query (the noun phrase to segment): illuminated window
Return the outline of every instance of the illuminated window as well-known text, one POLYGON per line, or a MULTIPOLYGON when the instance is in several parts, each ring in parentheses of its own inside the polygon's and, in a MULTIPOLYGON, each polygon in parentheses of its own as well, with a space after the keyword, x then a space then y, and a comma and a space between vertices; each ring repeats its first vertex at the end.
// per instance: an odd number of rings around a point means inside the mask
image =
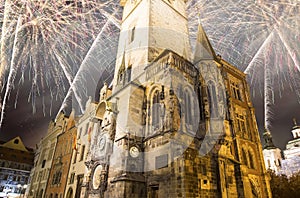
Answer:
POLYGON ((245 116, 244 116, 240 114, 236 113, 237 127, 238 132, 246 133, 247 132, 246 127, 246 123, 245 116))
POLYGON ((248 165, 248 162, 247 155, 244 149, 242 149, 242 155, 243 161, 245 165, 248 165))
POLYGON ((235 82, 231 81, 230 84, 231 94, 232 92, 232 97, 238 100, 241 100, 242 102, 241 92, 239 84, 235 82))

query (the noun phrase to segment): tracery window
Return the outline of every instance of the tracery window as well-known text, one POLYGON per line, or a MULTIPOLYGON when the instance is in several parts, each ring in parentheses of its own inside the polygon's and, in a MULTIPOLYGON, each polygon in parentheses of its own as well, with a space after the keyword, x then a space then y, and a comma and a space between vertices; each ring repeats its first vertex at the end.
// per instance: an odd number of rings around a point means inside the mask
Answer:
POLYGON ((237 126, 237 130, 240 132, 245 133, 247 132, 246 125, 246 121, 245 116, 238 113, 236 113, 237 126))
POLYGON ((216 90, 215 86, 213 82, 209 81, 208 84, 208 94, 209 102, 210 112, 211 118, 215 118, 218 117, 218 103, 216 90))
POLYGON ((243 161, 245 165, 248 165, 248 162, 247 155, 244 149, 242 149, 242 155, 243 161))
POLYGON ((190 95, 188 91, 186 90, 185 90, 184 94, 185 110, 184 108, 185 114, 185 120, 187 124, 192 124, 192 118, 193 120, 192 113, 193 109, 192 108, 192 103, 190 95))
POLYGON ((158 128, 159 124, 159 103, 160 99, 159 92, 158 90, 153 94, 152 101, 152 112, 151 116, 152 120, 152 125, 154 128, 154 129, 158 128))
POLYGON ((230 81, 230 87, 232 95, 232 97, 238 100, 241 100, 242 102, 242 97, 241 93, 240 86, 237 82, 230 81))
POLYGON ((253 153, 249 152, 248 155, 249 153, 249 168, 254 169, 255 167, 254 162, 255 162, 254 158, 253 153))

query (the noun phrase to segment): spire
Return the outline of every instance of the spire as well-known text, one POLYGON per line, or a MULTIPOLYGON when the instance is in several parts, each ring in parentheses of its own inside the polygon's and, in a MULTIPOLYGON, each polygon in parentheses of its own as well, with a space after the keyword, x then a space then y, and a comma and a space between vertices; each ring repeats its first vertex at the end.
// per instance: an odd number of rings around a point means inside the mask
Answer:
POLYGON ((296 118, 293 118, 293 122, 294 124, 293 129, 297 129, 300 128, 300 126, 298 126, 296 118))
POLYGON ((216 55, 214 49, 213 49, 209 40, 199 20, 199 24, 198 28, 197 39, 195 48, 194 59, 194 63, 196 63, 204 59, 216 59, 217 56, 216 55))
POLYGON ((265 139, 264 149, 272 149, 276 148, 273 142, 271 133, 265 126, 265 129, 263 135, 264 141, 265 139))

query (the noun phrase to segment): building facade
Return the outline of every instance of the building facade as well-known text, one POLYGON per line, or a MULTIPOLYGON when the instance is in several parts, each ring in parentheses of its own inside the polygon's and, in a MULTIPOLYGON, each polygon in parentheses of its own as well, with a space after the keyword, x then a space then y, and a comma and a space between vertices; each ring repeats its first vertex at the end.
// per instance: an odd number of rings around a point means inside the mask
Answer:
POLYGON ((190 46, 186 8, 186 0, 120 0, 121 4, 124 8, 113 82, 111 88, 105 83, 100 92, 99 103, 87 102, 86 111, 79 119, 73 131, 69 135, 65 132, 58 136, 47 185, 46 197, 83 197, 87 198, 106 197, 129 197, 134 198, 151 197, 248 197, 271 197, 268 175, 264 164, 258 129, 246 79, 246 75, 224 60, 221 56, 216 55, 202 26, 199 24, 198 33, 194 53, 190 46), (71 134, 78 134, 73 141, 73 155, 70 145, 71 134))
POLYGON ((21 196, 21 194, 24 194, 28 184, 30 175, 30 171, 33 166, 34 158, 34 150, 30 148, 25 147, 19 136, 7 142, 1 142, 0 149, 0 197, 11 196, 21 196))
POLYGON ((31 175, 32 175, 30 184, 29 188, 28 197, 40 198, 45 197, 45 192, 50 172, 51 167, 52 165, 53 157, 57 143, 57 137, 67 128, 68 117, 62 113, 60 113, 55 121, 51 121, 49 125, 47 135, 42 139, 38 145, 38 148, 36 152, 35 159, 35 163, 31 175))
POLYGON ((293 139, 288 142, 286 146, 286 148, 283 152, 284 156, 284 160, 282 162, 282 174, 284 174, 288 176, 288 177, 300 171, 300 127, 297 123, 295 118, 294 121, 294 125, 291 131, 292 135, 293 135, 293 139))
POLYGON ((264 164, 258 130, 254 115, 254 109, 250 100, 249 90, 244 74, 215 54, 201 25, 200 24, 195 52, 193 57, 189 43, 187 17, 185 11, 185 0, 138 0, 134 1, 122 0, 120 5, 124 6, 118 53, 111 96, 107 97, 105 101, 99 103, 96 114, 100 128, 91 147, 98 147, 97 158, 92 159, 88 166, 90 172, 88 181, 86 197, 271 197, 268 177, 264 164))
POLYGON ((53 158, 48 178, 44 197, 53 198, 63 198, 64 196, 68 178, 69 170, 71 162, 72 155, 74 150, 74 139, 76 139, 77 128, 75 125, 75 116, 73 111, 67 121, 65 130, 57 136, 57 143, 55 147, 55 150, 53 154, 53 158))
POLYGON ((282 156, 281 149, 277 148, 274 144, 272 138, 272 136, 269 130, 265 129, 265 132, 263 133, 264 143, 263 152, 264 160, 266 168, 271 170, 275 172, 275 174, 281 174, 282 172, 282 165, 283 161, 282 156))
POLYGON ((86 166, 86 162, 88 161, 87 157, 90 152, 90 146, 91 138, 96 130, 97 132, 97 127, 94 123, 92 118, 94 117, 96 109, 97 104, 92 102, 90 98, 86 104, 86 108, 84 113, 78 120, 76 124, 78 130, 77 131, 76 142, 73 149, 74 149, 69 170, 68 179, 64 198, 77 198, 84 197, 84 181, 88 174, 88 170, 86 166))

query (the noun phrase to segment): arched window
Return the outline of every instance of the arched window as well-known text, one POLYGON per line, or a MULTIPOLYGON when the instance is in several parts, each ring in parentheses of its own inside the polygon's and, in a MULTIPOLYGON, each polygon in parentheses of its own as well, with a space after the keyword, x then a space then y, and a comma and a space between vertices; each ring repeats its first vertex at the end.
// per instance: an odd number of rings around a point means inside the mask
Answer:
POLYGON ((255 161, 253 160, 255 160, 252 152, 249 151, 248 155, 249 153, 249 168, 254 169, 255 168, 254 163, 255 165, 255 161))
POLYGON ((42 198, 43 196, 43 191, 45 190, 41 189, 39 196, 39 198, 42 198))
POLYGON ((159 92, 158 90, 154 92, 152 99, 152 112, 151 116, 152 120, 152 125, 154 129, 158 128, 159 126, 159 103, 160 99, 159 92))
POLYGON ((185 114, 185 120, 187 124, 191 124, 192 122, 192 109, 193 111, 192 106, 192 104, 191 97, 188 91, 186 90, 185 90, 184 94, 185 110, 184 108, 185 114))
POLYGON ((214 83, 211 81, 209 81, 208 84, 208 94, 209 102, 210 112, 211 118, 215 118, 218 117, 218 103, 216 89, 214 83))
POLYGON ((248 162, 247 155, 244 149, 242 149, 242 155, 243 161, 245 165, 248 165, 248 162))
POLYGON ((70 188, 69 187, 66 198, 72 198, 73 196, 73 190, 74 189, 70 188))

